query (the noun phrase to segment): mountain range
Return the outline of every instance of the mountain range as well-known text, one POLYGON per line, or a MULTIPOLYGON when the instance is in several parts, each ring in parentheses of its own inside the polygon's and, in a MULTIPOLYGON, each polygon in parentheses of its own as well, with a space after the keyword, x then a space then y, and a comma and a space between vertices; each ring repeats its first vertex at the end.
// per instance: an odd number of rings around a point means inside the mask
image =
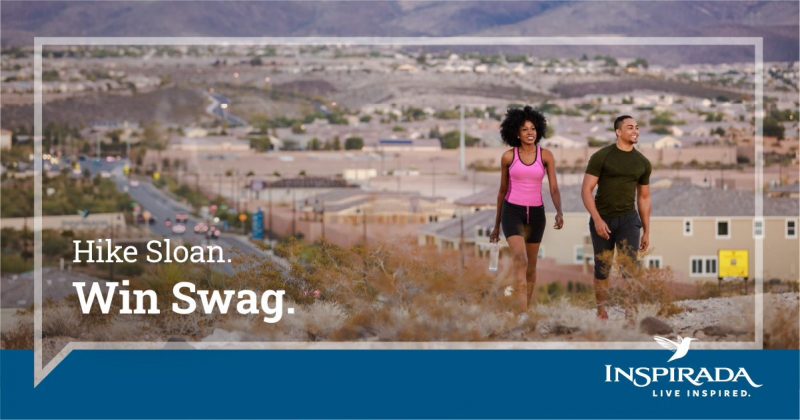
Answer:
MULTIPOLYGON (((57 2, 3 1, 0 5, 2 47, 33 45, 33 36, 210 36, 215 37, 266 36, 566 36, 616 35, 621 36, 763 37, 766 61, 797 61, 799 53, 800 7, 795 1, 571 1, 551 2, 375 1, 313 2, 279 1, 273 2, 239 1, 178 2, 173 1, 109 2, 57 2)), ((663 62, 719 62, 752 61, 752 48, 681 49, 676 48, 667 53, 640 48, 635 55, 663 62)), ((598 52, 598 48, 551 49, 541 49, 542 54, 560 55, 598 52)))

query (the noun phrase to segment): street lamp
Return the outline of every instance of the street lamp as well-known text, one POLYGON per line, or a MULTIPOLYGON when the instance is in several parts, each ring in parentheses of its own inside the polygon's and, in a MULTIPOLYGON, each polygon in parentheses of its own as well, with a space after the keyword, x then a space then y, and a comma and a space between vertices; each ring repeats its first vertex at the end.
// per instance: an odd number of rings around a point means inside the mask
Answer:
POLYGON ((436 174, 437 176, 436 169, 436 161, 438 160, 437 156, 430 159, 430 160, 432 164, 432 197, 436 197, 436 174))
POLYGON ((222 103, 221 102, 220 107, 222 111, 223 126, 223 130, 227 135, 227 118, 226 111, 229 105, 228 103, 222 103))
POLYGON ((296 187, 292 187, 292 236, 296 236, 296 187))
POLYGON ((325 203, 323 199, 320 206, 319 201, 316 199, 315 200, 314 212, 320 216, 321 228, 321 239, 323 243, 325 240, 325 203), (318 204, 320 209, 318 211, 318 204))

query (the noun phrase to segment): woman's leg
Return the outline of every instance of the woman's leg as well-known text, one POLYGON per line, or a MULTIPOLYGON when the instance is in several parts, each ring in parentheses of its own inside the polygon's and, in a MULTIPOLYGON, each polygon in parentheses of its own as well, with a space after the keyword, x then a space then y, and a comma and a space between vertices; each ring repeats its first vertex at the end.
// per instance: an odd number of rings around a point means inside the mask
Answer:
POLYGON ((538 254, 540 246, 540 243, 526 243, 527 259, 526 279, 527 293, 527 307, 530 308, 531 306, 536 304, 535 296, 536 274, 536 269, 538 258, 538 254))
POLYGON ((514 296, 518 303, 518 310, 524 314, 527 310, 528 296, 527 298, 526 275, 528 260, 526 249, 526 245, 523 236, 519 235, 514 235, 506 238, 510 248, 513 260, 512 272, 513 286, 515 292, 514 296))

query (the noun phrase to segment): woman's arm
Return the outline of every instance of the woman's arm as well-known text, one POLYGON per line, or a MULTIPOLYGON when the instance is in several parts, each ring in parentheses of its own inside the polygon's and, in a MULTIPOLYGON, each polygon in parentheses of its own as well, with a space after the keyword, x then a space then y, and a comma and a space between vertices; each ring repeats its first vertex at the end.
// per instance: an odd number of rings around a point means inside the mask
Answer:
POLYGON ((513 160, 513 148, 512 150, 505 151, 501 158, 501 181, 498 193, 497 200, 496 217, 494 229, 490 235, 490 241, 495 242, 499 240, 499 229, 501 222, 502 205, 508 190, 509 168, 513 160))

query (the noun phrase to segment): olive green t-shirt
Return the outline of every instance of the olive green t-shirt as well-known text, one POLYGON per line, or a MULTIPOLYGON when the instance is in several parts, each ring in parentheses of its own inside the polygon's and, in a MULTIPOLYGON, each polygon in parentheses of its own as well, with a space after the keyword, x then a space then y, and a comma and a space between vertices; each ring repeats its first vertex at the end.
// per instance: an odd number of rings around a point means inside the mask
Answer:
POLYGON ((635 202, 637 185, 648 185, 652 168, 650 163, 642 153, 635 149, 629 152, 621 151, 614 143, 600 149, 592 155, 585 173, 599 177, 597 192, 595 196, 595 201, 598 211, 602 217, 614 217, 623 215, 635 210, 635 202))

